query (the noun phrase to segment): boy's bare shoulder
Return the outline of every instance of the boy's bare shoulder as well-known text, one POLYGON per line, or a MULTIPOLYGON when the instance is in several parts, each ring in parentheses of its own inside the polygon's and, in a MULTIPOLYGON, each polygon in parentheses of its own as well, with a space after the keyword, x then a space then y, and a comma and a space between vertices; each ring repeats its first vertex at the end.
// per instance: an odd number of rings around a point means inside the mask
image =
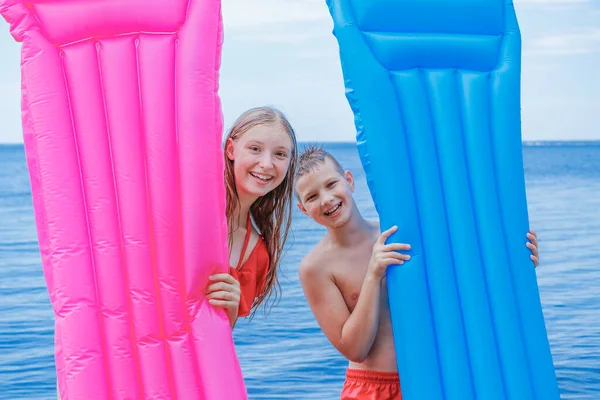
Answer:
POLYGON ((380 232, 380 225, 379 221, 375 220, 369 220, 368 222, 370 227, 377 232, 380 232))
POLYGON ((328 264, 328 254, 327 250, 328 246, 328 242, 327 237, 323 237, 315 246, 302 260, 299 267, 300 278, 312 276, 316 273, 321 273, 325 271, 328 264))

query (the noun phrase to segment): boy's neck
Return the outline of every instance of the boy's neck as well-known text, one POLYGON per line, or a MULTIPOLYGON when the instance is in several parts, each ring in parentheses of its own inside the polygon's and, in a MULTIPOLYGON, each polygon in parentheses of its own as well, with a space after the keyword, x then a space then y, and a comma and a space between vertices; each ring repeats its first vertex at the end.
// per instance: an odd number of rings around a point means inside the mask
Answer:
POLYGON ((351 246, 361 242, 370 238, 372 225, 364 218, 356 206, 354 204, 351 216, 347 222, 343 225, 338 227, 328 229, 328 231, 332 241, 343 247, 351 246))

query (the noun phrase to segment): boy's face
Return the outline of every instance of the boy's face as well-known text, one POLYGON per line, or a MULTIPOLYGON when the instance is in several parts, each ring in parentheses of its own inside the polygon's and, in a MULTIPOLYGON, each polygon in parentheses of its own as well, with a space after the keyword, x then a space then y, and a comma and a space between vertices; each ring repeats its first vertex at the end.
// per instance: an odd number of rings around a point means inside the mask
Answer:
POLYGON ((326 159, 325 163, 312 172, 298 178, 296 184, 296 192, 299 198, 298 207, 305 214, 318 223, 329 228, 333 228, 341 226, 348 221, 351 215, 353 207, 353 201, 352 193, 354 189, 354 182, 352 174, 346 170, 342 176, 339 171, 329 159, 326 159))

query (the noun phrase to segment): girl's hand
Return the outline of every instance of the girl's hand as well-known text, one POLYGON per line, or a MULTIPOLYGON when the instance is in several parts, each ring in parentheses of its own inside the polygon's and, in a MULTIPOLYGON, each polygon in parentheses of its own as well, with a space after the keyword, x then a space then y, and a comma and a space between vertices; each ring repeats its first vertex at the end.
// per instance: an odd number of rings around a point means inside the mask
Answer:
POLYGON ((238 312, 241 292, 239 283, 231 274, 226 273, 212 275, 209 279, 213 282, 208 287, 205 293, 208 300, 211 305, 224 308, 231 325, 233 327, 238 316, 238 312))
POLYGON ((537 234, 532 230, 531 229, 529 233, 527 233, 527 237, 530 241, 525 245, 531 250, 532 254, 530 257, 534 264, 534 267, 537 267, 539 264, 538 244, 537 239, 537 234))

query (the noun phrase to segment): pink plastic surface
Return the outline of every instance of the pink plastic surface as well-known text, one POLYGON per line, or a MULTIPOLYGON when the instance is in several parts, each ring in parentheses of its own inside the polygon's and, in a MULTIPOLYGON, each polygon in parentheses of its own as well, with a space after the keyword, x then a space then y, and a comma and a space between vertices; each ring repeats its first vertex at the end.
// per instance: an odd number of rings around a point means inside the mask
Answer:
POLYGON ((210 274, 227 271, 227 248, 221 139, 222 131, 221 106, 217 92, 222 40, 221 3, 217 0, 96 0, 32 1, 0 0, 0 14, 9 22, 12 36, 22 43, 22 111, 24 138, 43 268, 56 320, 56 360, 61 399, 180 399, 235 400, 247 397, 226 314, 208 304, 203 294, 210 274))

